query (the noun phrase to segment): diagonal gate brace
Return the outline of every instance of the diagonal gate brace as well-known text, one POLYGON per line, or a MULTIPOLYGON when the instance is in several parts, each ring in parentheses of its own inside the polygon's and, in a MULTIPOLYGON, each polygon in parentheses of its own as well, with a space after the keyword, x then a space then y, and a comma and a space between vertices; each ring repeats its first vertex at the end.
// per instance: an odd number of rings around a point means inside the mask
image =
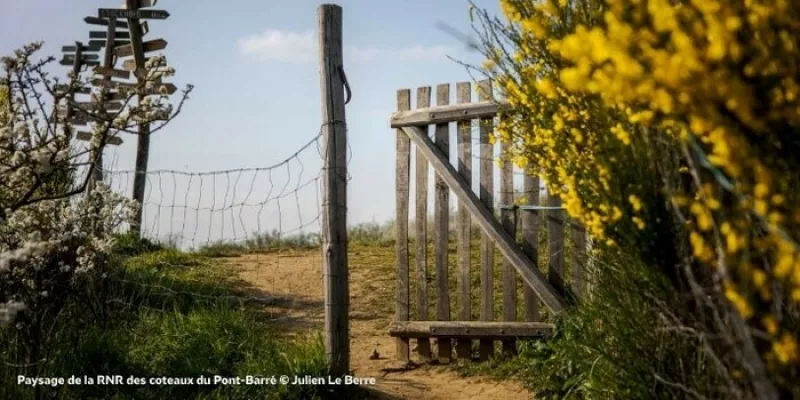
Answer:
POLYGON ((497 245, 499 249, 517 270, 527 285, 531 287, 547 308, 553 313, 557 313, 565 309, 566 305, 565 301, 522 251, 515 241, 493 216, 491 212, 480 200, 471 189, 467 182, 463 179, 422 129, 416 126, 401 127, 430 163, 437 173, 447 184, 475 218, 483 230, 497 245))

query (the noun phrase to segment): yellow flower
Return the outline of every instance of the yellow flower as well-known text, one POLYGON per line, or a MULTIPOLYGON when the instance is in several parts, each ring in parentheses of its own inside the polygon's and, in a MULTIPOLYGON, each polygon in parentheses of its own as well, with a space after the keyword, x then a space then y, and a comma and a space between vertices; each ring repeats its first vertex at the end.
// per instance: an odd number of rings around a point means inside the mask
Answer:
POLYGON ((644 230, 646 226, 645 222, 640 218, 638 217, 633 217, 632 219, 633 221, 636 225, 639 230, 644 230))
POLYGON ((785 333, 780 340, 773 343, 773 351, 779 361, 783 364, 787 364, 798 360, 798 345, 794 337, 787 333, 785 333))
POLYGON ((628 197, 628 199, 632 206, 635 212, 641 210, 642 206, 642 202, 641 201, 636 195, 632 194, 628 197))
POLYGON ((726 285, 725 295, 728 300, 732 303, 739 313, 743 318, 748 319, 753 316, 753 310, 745 298, 729 285, 726 285))
POLYGON ((774 335, 778 332, 778 324, 776 320, 773 316, 769 315, 764 317, 761 319, 762 324, 769 334, 774 335))

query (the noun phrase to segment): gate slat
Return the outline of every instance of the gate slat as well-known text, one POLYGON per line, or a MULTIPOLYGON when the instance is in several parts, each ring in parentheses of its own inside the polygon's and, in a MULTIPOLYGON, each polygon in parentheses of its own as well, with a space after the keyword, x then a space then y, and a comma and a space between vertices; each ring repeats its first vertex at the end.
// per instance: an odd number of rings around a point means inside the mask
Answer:
MULTIPOLYGON (((548 236, 548 278, 551 284, 558 293, 563 295, 564 291, 564 270, 563 266, 564 260, 564 223, 565 219, 562 210, 549 210, 547 222, 548 236)), ((548 190, 548 206, 553 207, 561 207, 561 200, 558 196, 552 195, 548 190)))
MULTIPOLYGON (((493 132, 493 118, 485 118, 480 120, 480 191, 479 196, 482 202, 491 210, 494 206, 494 157, 493 146, 490 142, 490 136, 493 132)), ((494 317, 493 289, 494 285, 494 244, 485 232, 481 232, 480 263, 481 288, 480 319, 484 321, 492 321, 494 317)), ((494 352, 494 341, 490 339, 480 340, 479 359, 483 361, 488 360, 494 352)), ((489 101, 492 97, 492 86, 490 80, 479 81, 479 101, 489 101)))
MULTIPOLYGON (((410 140, 407 135, 399 129, 397 133, 396 152, 396 254, 397 273, 396 294, 396 321, 409 321, 409 260, 408 237, 409 199, 410 140)), ((396 350, 398 359, 406 362, 410 360, 409 338, 396 338, 396 350)), ((410 89, 402 89, 397 91, 397 106, 399 111, 410 110, 410 89)))
MULTIPOLYGON (((503 320, 511 322, 516 321, 517 317, 517 294, 516 271, 509 258, 503 258, 503 320)), ((514 203, 513 176, 513 165, 509 156, 509 143, 505 142, 500 142, 500 151, 502 163, 500 189, 501 203, 506 206, 510 206, 514 203)), ((502 225, 507 232, 516 240, 516 225, 515 216, 516 210, 509 207, 504 207, 501 212, 502 225)), ((503 347, 503 352, 507 354, 512 354, 516 353, 516 340, 512 339, 507 339, 502 341, 503 347)))
MULTIPOLYGON (((522 219, 521 223, 523 252, 530 257, 534 264, 538 266, 538 246, 540 211, 530 210, 522 211, 522 219)), ((523 290, 525 317, 526 322, 535 322, 539 321, 539 302, 533 290, 529 286, 525 285, 523 290)), ((525 174, 523 184, 523 190, 527 205, 538 205, 540 189, 538 177, 533 176, 529 173, 525 174)))
MULTIPOLYGON (((460 320, 468 322, 471 318, 471 299, 470 292, 471 282, 470 275, 471 253, 471 217, 469 211, 463 202, 458 202, 457 239, 458 275, 460 320)), ((471 120, 457 121, 458 171, 471 186, 472 178, 472 159, 471 120)), ((456 84, 457 96, 457 104, 471 103, 471 84, 467 82, 460 82, 456 84)), ((457 357, 467 360, 471 360, 471 340, 467 338, 457 339, 457 357)))
MULTIPOLYGON (((448 256, 449 234, 449 197, 450 189, 443 179, 437 173, 436 178, 435 219, 437 235, 435 239, 436 257, 437 303, 437 320, 442 321, 450 321, 450 301, 448 285, 448 256)), ((437 147, 442 151, 445 156, 449 156, 449 126, 446 122, 435 126, 435 138, 437 147)), ((437 342, 438 352, 437 357, 439 362, 443 364, 449 363, 452 356, 451 342, 449 338, 438 338, 437 342)), ((437 105, 449 105, 450 84, 439 84, 437 88, 437 105)))
MULTIPOLYGON (((420 151, 416 151, 416 175, 415 179, 416 189, 416 214, 415 218, 416 232, 416 282, 417 305, 416 320, 428 321, 427 280, 427 262, 428 256, 427 252, 428 180, 429 170, 427 161, 420 151)), ((416 109, 430 107, 431 87, 419 87, 417 92, 416 109)), ((417 338, 417 350, 422 361, 430 361, 431 357, 430 339, 426 338, 417 338)))

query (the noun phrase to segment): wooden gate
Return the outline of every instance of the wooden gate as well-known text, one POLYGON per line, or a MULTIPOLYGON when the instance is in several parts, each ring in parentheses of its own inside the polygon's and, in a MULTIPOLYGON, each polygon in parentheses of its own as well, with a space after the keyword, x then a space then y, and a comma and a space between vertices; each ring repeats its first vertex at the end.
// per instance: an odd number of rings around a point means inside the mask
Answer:
MULTIPOLYGON (((405 362, 410 360, 410 339, 415 339, 420 360, 447 363, 454 358, 453 343, 459 358, 472 360, 476 354, 472 340, 479 341, 477 358, 484 361, 493 355, 496 340, 502 341, 504 353, 515 353, 517 337, 542 337, 552 332, 552 325, 540 321, 539 301, 551 316, 567 307, 566 298, 579 298, 584 290, 582 262, 586 248, 585 230, 573 223, 569 224, 573 245, 570 287, 564 285, 564 235, 566 219, 558 197, 548 196, 547 206, 539 205, 539 178, 524 175, 523 183, 524 202, 515 204, 513 179, 515 172, 511 162, 500 156, 499 205, 495 200, 495 146, 490 138, 501 103, 493 102, 491 81, 479 81, 479 102, 471 103, 471 84, 467 82, 456 83, 456 104, 450 105, 450 83, 436 86, 436 106, 431 106, 431 87, 417 88, 415 109, 411 110, 410 89, 402 89, 397 92, 398 111, 392 115, 391 126, 397 129, 396 210, 396 251, 397 275, 395 320, 390 327, 390 335, 397 337, 397 357, 405 362), (450 221, 450 193, 455 194, 458 204, 455 221, 456 261, 456 314, 451 316, 449 265, 450 221), (537 266, 539 223, 547 215, 548 262, 547 277, 537 266), (502 319, 495 316, 495 247, 502 255, 502 319), (409 208, 412 143, 415 151, 415 212, 413 241, 409 234, 409 208), (473 222, 480 226, 479 263, 479 279, 471 278, 473 222), (433 232, 428 232, 429 206, 429 165, 435 178, 433 198, 433 232), (457 164, 450 163, 450 122, 456 124, 457 164), (473 320, 472 281, 480 286, 478 321, 473 320), (478 120, 478 157, 473 156, 473 123, 478 120), (522 315, 518 315, 517 277, 522 277, 522 315), (478 159, 479 188, 472 188, 474 159, 478 159), (414 279, 410 280, 409 267, 411 255, 409 245, 414 242, 414 279), (415 286, 414 315, 411 319, 410 284, 415 286), (434 314, 429 308, 430 299, 436 303, 434 314), (428 131, 431 124, 435 127, 431 138, 428 131), (429 271, 429 258, 433 261, 433 271, 429 271), (432 339, 436 339, 435 358, 432 339), (566 296, 568 291, 577 296, 566 296)), ((501 155, 505 154, 507 144, 499 143, 501 155)))

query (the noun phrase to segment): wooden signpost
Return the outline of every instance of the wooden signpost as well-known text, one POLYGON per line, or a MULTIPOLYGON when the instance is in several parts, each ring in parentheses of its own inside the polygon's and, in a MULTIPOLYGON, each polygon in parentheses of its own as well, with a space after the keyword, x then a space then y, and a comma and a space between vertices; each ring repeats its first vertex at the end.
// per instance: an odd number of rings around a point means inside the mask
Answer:
MULTIPOLYGON (((82 53, 96 52, 100 51, 103 47, 97 47, 89 45, 90 46, 85 46, 81 45, 81 49, 82 53)), ((74 45, 72 46, 62 46, 62 52, 76 52, 78 48, 78 47, 74 45)))
POLYGON ((126 18, 130 20, 133 19, 154 19, 163 20, 169 18, 169 13, 165 10, 152 10, 132 8, 128 9, 109 9, 103 8, 98 10, 98 17, 103 18, 126 18))
MULTIPOLYGON (((76 135, 76 139, 84 141, 91 141, 93 134, 90 132, 83 131, 79 131, 76 135)), ((116 145, 114 146, 120 145, 123 143, 122 139, 116 136, 111 136, 106 139, 106 144, 111 145, 116 145)))
POLYGON ((108 75, 114 78, 125 79, 130 79, 130 71, 113 69, 114 68, 102 67, 99 66, 94 68, 94 73, 104 75, 108 75))
MULTIPOLYGON (((106 26, 109 24, 109 20, 102 18, 87 16, 84 20, 87 24, 96 25, 106 26)), ((114 26, 117 28, 128 29, 128 23, 124 21, 114 21, 114 26)))
MULTIPOLYGON (((97 46, 105 47, 107 42, 108 41, 104 39, 102 40, 90 40, 89 43, 90 45, 97 46)), ((127 40, 115 40, 112 44, 111 48, 128 45, 130 42, 127 40)))
MULTIPOLYGON (((140 103, 146 95, 163 94, 172 94, 178 89, 172 84, 159 84, 151 86, 145 86, 145 77, 140 72, 144 70, 146 62, 145 53, 166 49, 167 43, 164 39, 159 39, 146 42, 142 41, 143 36, 149 32, 149 25, 139 22, 143 19, 165 19, 169 17, 169 13, 164 10, 143 9, 142 8, 155 6, 158 0, 124 0, 124 9, 98 9, 98 16, 109 18, 127 18, 130 32, 130 45, 118 46, 114 49, 114 56, 123 57, 133 56, 134 60, 124 61, 122 68, 128 71, 134 71, 139 85, 145 87, 139 96, 140 103)), ((140 123, 138 139, 133 194, 133 198, 141 204, 144 199, 147 167, 149 155, 150 131, 149 123, 140 123)), ((136 234, 141 234, 141 226, 142 210, 139 208, 135 219, 131 225, 131 230, 136 234)))
POLYGON ((134 83, 121 82, 102 79, 94 79, 90 81, 92 85, 97 87, 112 88, 116 88, 135 89, 138 85, 134 83))
MULTIPOLYGON (((82 87, 81 86, 73 88, 73 92, 77 94, 90 94, 91 92, 91 88, 87 87, 82 87)), ((54 86, 54 90, 57 91, 61 92, 65 92, 70 89, 68 84, 58 84, 54 86)))
MULTIPOLYGON (((96 55, 88 54, 86 55, 82 55, 80 59, 80 65, 95 66, 99 65, 99 61, 93 61, 96 60, 98 56, 96 55)), ((69 66, 74 66, 76 58, 75 55, 66 55, 58 62, 62 65, 69 66)))
MULTIPOLYGON (((105 39, 107 36, 107 32, 103 31, 90 31, 89 33, 89 37, 95 39, 105 39)), ((115 32, 114 36, 116 40, 117 39, 129 39, 131 35, 127 32, 115 32)))
MULTIPOLYGON (((142 48, 143 52, 151 52, 165 49, 167 45, 166 41, 162 39, 157 39, 150 41, 141 43, 142 48)), ((134 50, 132 44, 120 46, 114 49, 115 55, 119 57, 125 57, 129 56, 134 55, 134 50)))

